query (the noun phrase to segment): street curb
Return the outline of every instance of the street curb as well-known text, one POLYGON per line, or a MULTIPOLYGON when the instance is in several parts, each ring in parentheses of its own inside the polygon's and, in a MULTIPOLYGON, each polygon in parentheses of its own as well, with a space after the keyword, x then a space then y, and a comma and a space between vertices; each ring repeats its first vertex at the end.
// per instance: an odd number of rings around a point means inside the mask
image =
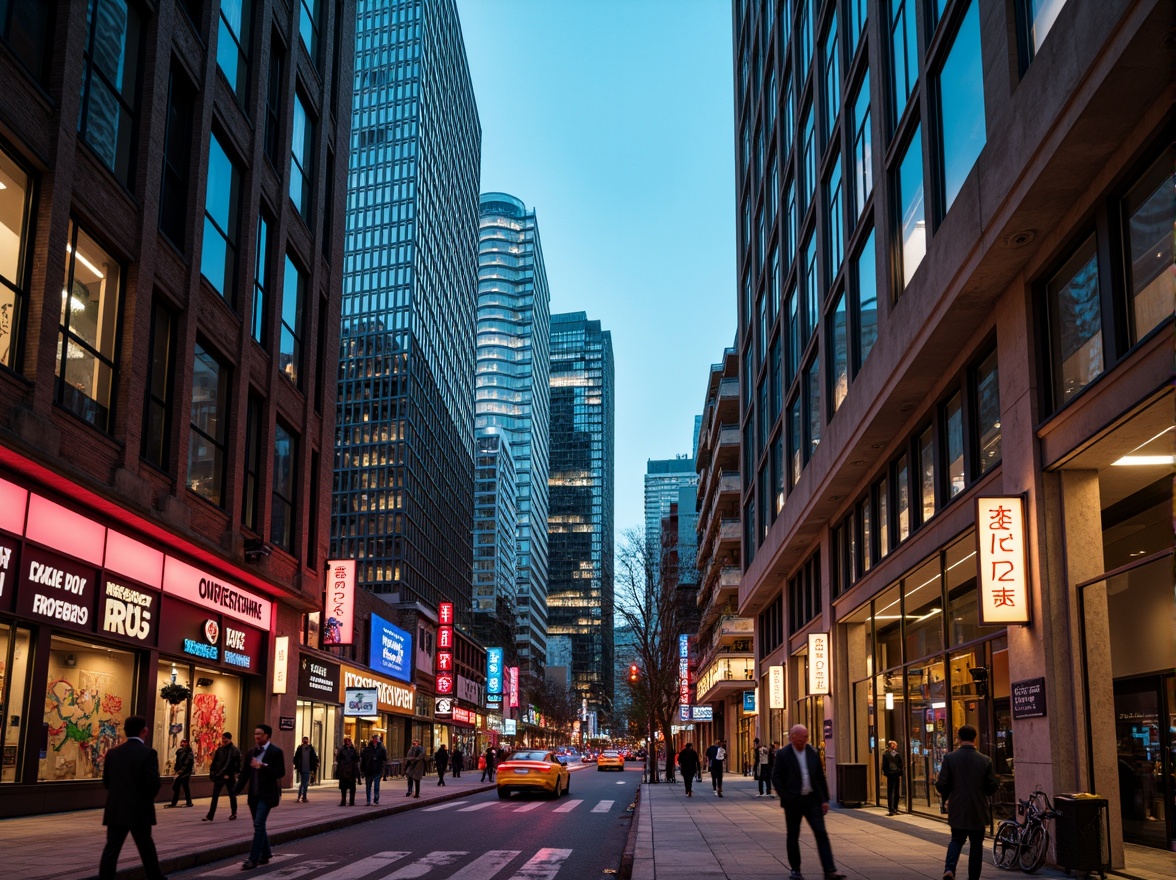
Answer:
MULTIPOLYGON (((424 799, 418 805, 413 798, 409 803, 365 808, 354 813, 349 813, 338 818, 319 821, 308 825, 269 834, 270 842, 274 846, 417 809, 496 789, 496 784, 489 784, 424 799)), ((161 858, 160 865, 165 874, 186 870, 250 852, 252 840, 243 840, 192 853, 161 858)), ((117 880, 146 880, 146 873, 141 864, 133 868, 119 870, 116 875, 117 880)), ((62 874, 58 880, 99 880, 96 873, 62 874)))
POLYGON ((633 870, 638 831, 639 815, 642 787, 638 784, 632 806, 632 815, 630 828, 628 832, 617 873, 618 880, 631 880, 633 870))

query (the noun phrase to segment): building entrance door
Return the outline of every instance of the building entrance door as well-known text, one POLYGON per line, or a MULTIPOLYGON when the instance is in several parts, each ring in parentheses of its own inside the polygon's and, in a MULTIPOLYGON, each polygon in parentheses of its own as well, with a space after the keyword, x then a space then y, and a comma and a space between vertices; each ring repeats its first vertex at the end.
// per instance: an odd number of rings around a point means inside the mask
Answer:
POLYGON ((1176 677, 1169 673, 1161 676, 1146 676, 1114 681, 1114 694, 1118 774, 1118 800, 1125 840, 1166 849, 1176 837, 1173 831, 1173 783, 1176 718, 1176 677))

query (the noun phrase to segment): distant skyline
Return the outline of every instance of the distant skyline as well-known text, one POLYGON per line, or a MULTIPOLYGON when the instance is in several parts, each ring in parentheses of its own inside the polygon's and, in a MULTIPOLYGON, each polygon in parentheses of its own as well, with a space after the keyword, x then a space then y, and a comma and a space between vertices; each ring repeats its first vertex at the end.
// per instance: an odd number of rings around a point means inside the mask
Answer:
POLYGON ((616 535, 643 526, 645 461, 692 453, 694 420, 704 403, 709 368, 734 341, 736 324, 734 155, 730 3, 718 0, 457 0, 482 131, 482 192, 501 191, 516 196, 536 211, 552 296, 551 313, 582 311, 612 332, 616 369, 616 535))

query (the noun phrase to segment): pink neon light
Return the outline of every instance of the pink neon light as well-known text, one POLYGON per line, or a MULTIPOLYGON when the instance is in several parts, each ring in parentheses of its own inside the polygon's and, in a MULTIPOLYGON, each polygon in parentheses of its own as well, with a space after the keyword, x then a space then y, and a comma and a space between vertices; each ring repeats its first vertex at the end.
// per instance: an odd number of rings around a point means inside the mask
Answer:
POLYGON ((109 528, 107 531, 105 568, 146 585, 158 588, 162 588, 162 580, 164 556, 162 552, 109 528))
POLYGON ((103 566, 106 528, 96 522, 33 493, 29 499, 28 523, 25 532, 27 538, 63 554, 78 558, 97 566, 103 566))
POLYGON ((0 480, 0 528, 17 535, 23 534, 25 525, 25 516, 28 493, 24 488, 4 480, 0 480))

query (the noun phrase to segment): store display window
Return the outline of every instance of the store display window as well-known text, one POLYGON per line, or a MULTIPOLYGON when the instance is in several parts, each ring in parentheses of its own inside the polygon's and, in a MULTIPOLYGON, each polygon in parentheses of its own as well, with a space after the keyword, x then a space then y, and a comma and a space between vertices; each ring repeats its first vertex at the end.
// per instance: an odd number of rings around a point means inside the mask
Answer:
POLYGON ((26 629, 0 625, 0 713, 3 717, 3 722, 0 726, 0 752, 2 759, 0 766, 0 782, 8 783, 17 781, 18 759, 22 735, 27 726, 21 713, 28 680, 28 666, 30 658, 30 632, 26 629))
POLYGON ((152 742, 160 754, 161 774, 171 774, 176 752, 182 739, 188 738, 195 757, 195 776, 207 774, 215 751, 220 746, 223 733, 227 731, 234 734, 235 741, 240 742, 240 711, 242 691, 240 678, 215 669, 164 658, 159 661, 156 684, 155 725, 152 742))
POLYGON ((133 712, 132 697, 135 678, 135 655, 129 651, 53 636, 51 640, 43 719, 47 741, 38 774, 38 781, 101 779, 105 754, 122 740, 122 722, 133 712))

